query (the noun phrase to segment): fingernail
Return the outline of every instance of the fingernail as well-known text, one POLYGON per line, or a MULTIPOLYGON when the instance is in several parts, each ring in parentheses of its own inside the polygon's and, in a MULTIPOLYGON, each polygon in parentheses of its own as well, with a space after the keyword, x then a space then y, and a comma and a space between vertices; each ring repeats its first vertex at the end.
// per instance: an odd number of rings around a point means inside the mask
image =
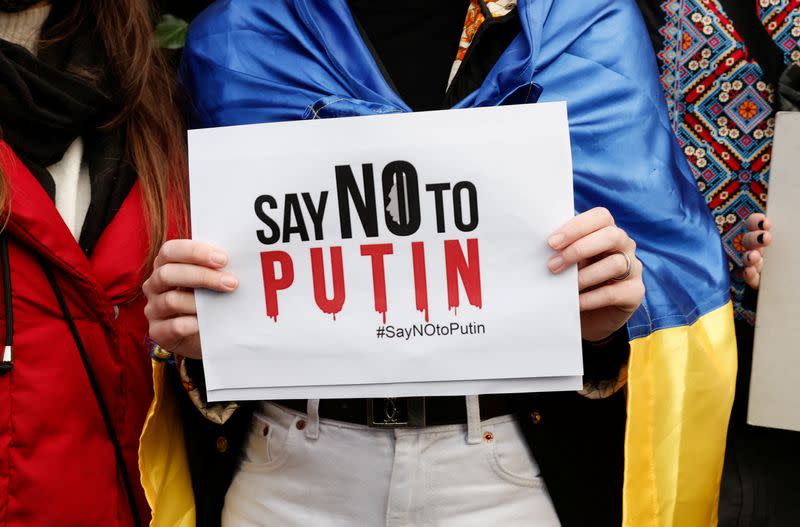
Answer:
POLYGON ((764 234, 762 233, 760 233, 757 238, 757 240, 759 244, 763 244, 764 242, 764 234))
POLYGON ((214 252, 210 255, 210 259, 213 264, 221 266, 227 264, 227 257, 224 253, 218 252, 214 252))
POLYGON ((761 220, 758 224, 759 231, 764 229, 764 220, 761 220))
POLYGON ((548 243, 551 248, 555 249, 559 249, 563 243, 565 239, 565 235, 561 233, 558 233, 553 235, 548 239, 548 243))
POLYGON ((745 260, 748 264, 750 261, 752 252, 747 252, 745 255, 745 260))
POLYGON ((235 277, 229 276, 223 276, 221 280, 221 283, 225 288, 230 289, 235 289, 238 285, 238 281, 235 277))
POLYGON ((562 268, 563 264, 563 258, 560 256, 554 256, 548 263, 548 268, 553 272, 557 272, 562 268))

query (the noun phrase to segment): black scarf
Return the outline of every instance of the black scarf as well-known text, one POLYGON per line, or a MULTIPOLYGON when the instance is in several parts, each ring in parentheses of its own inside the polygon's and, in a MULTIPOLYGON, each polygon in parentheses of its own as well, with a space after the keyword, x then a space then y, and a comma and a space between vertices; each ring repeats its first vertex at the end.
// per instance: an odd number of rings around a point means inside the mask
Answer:
POLYGON ((122 129, 104 130, 103 126, 115 112, 114 103, 104 92, 102 82, 93 84, 66 71, 102 71, 102 63, 95 54, 88 35, 50 46, 37 58, 22 47, 0 40, 0 137, 7 142, 40 183, 51 198, 55 198, 55 182, 46 167, 59 161, 72 143, 79 137, 84 141, 84 162, 88 164, 91 186, 91 200, 79 239, 80 246, 87 255, 91 253, 100 236, 121 206, 136 180, 135 171, 126 158, 124 133, 122 129))

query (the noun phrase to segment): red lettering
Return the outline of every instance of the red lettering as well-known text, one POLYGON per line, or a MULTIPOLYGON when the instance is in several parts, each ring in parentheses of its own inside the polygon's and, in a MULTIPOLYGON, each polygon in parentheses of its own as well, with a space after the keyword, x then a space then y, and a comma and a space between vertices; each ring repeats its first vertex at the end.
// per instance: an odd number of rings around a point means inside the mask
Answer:
POLYGON ((453 309, 459 307, 459 293, 458 280, 460 276, 470 304, 478 308, 482 307, 479 252, 477 239, 467 239, 468 262, 465 258, 459 240, 448 240, 444 241, 446 274, 449 308, 453 309))
POLYGON ((386 323, 387 304, 385 275, 384 256, 388 254, 393 254, 393 248, 392 244, 370 244, 361 246, 361 256, 371 256, 374 296, 374 302, 375 310, 383 316, 383 322, 386 323))
POLYGON ((416 306, 417 310, 425 313, 425 322, 429 321, 428 293, 427 288, 425 255, 424 248, 424 242, 412 242, 413 269, 414 273, 415 292, 416 306))
POLYGON ((332 274, 333 288, 333 298, 329 299, 327 294, 323 258, 323 252, 321 248, 314 248, 310 249, 312 273, 315 301, 318 306, 324 313, 333 315, 334 321, 338 312, 340 312, 345 301, 345 289, 343 269, 342 250, 341 246, 335 246, 330 248, 332 274))
POLYGON ((294 278, 294 273, 292 260, 289 254, 283 251, 267 251, 261 253, 262 270, 266 303, 266 315, 276 321, 279 313, 277 291, 286 289, 292 285, 294 278), (276 267, 276 262, 281 267, 281 275, 278 279, 275 273, 276 267))

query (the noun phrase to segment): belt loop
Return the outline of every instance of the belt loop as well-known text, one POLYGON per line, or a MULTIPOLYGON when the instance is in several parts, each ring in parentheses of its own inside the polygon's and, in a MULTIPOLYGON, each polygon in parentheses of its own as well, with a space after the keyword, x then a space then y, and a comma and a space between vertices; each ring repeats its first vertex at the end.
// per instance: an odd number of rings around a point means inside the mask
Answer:
POLYGON ((319 411, 320 399, 308 399, 307 404, 307 421, 305 429, 305 435, 307 439, 316 440, 319 438, 319 426, 320 422, 319 411))
POLYGON ((467 395, 466 400, 467 426, 467 444, 480 444, 482 435, 480 415, 479 395, 467 395))

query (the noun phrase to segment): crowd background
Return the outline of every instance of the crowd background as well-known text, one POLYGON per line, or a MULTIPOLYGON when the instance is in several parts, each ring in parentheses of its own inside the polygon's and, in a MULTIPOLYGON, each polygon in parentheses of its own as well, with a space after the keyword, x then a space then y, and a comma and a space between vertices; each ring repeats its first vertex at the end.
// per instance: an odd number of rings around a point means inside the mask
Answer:
MULTIPOLYGON (((721 495, 721 525, 783 525, 800 516, 800 485, 792 475, 800 471, 800 455, 795 452, 798 433, 747 426, 747 410, 757 293, 745 283, 744 270, 748 253, 760 246, 758 225, 747 226, 748 217, 765 213, 768 193, 771 147, 774 136, 775 112, 799 110, 800 48, 800 2, 793 0, 637 0, 651 35, 671 120, 677 139, 693 171, 697 184, 713 215, 726 252, 731 273, 739 357, 736 392, 729 433, 721 495)), ((184 0, 161 0, 162 10, 181 19, 171 25, 169 45, 177 48, 185 34, 185 23, 212 2, 184 0)))
MULTIPOLYGON (((169 213, 175 212, 166 196, 183 194, 183 138, 172 81, 191 20, 211 1, 158 1, 157 41, 168 51, 172 72, 151 49, 150 24, 142 3, 110 4, 87 0, 71 10, 66 2, 52 2, 63 22, 43 26, 41 42, 1 43, 3 141, 0 150, 5 187, 0 189, 13 213, 0 239, 7 332, 2 373, 9 374, 10 428, 3 418, 0 436, 9 455, 0 459, 0 492, 15 489, 0 505, 0 518, 14 511, 9 525, 35 525, 48 513, 100 524, 127 523, 126 510, 138 525, 149 513, 136 479, 136 445, 149 398, 149 367, 139 337, 147 331, 139 285, 148 269, 138 263, 153 257, 166 234, 169 213), (116 488, 111 467, 119 467, 122 487, 104 508, 80 488, 116 488), (95 15, 99 34, 81 32, 95 15), (101 54, 92 53, 91 37, 107 46, 101 54), (47 510, 39 508, 41 494, 54 496, 47 510), (70 429, 54 425, 53 415, 76 425, 70 429), (91 464, 94 479, 78 480, 91 464), (13 361, 11 344, 25 360, 13 361), (103 418, 86 412, 98 405, 103 418), (30 99, 18 86, 33 87, 30 99), (28 352, 48 348, 51 355, 28 352), (88 376, 91 392, 81 384, 88 376)), ((760 219, 768 194, 770 153, 776 109, 797 109, 800 50, 800 0, 638 0, 653 41, 653 49, 635 51, 656 55, 673 131, 715 222, 728 258, 737 323, 740 371, 729 433, 720 507, 721 526, 791 526, 800 513, 798 434, 746 426, 746 409, 756 296, 742 275, 744 265, 766 244, 760 219)), ((211 430, 213 453, 226 454, 228 441, 192 407, 184 392, 185 410, 211 430)), ((195 493, 223 485, 214 473, 207 473, 195 493)), ((565 498, 552 479, 547 484, 557 509, 565 498)), ((174 445, 174 434, 156 446, 164 451, 174 445)), ((177 360, 184 386, 193 382, 177 360)), ((562 442, 553 449, 563 457, 567 449, 562 442)), ((144 473, 154 480, 164 475, 157 470, 144 473)), ((205 90, 204 82, 195 82, 194 93, 205 90)), ((197 519, 216 523, 213 513, 197 519)), ((369 9, 358 14, 362 22, 369 18, 369 9)), ((382 52, 396 44, 389 37, 382 52)), ((548 473, 546 455, 539 460, 548 473)), ((250 419, 239 410, 237 419, 250 419)), ((558 474, 562 461, 549 474, 558 474)))

